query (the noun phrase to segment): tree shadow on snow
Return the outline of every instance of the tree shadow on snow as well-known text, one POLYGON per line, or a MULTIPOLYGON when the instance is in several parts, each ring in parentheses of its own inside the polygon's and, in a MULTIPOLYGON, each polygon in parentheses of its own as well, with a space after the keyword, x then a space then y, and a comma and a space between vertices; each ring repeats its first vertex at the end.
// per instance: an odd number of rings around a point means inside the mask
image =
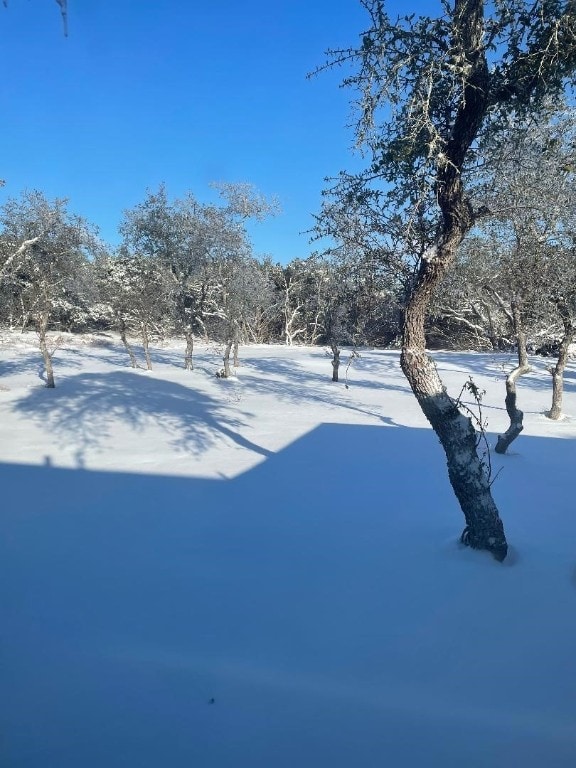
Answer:
MULTIPOLYGON (((45 371, 41 353, 39 348, 32 348, 23 352, 15 359, 12 355, 10 360, 0 360, 0 384, 3 378, 15 375, 30 374, 34 373, 41 379, 45 380, 45 371)), ((62 359, 69 350, 56 350, 53 356, 56 378, 58 375, 58 364, 59 358, 62 359)), ((78 369, 82 367, 81 360, 66 356, 66 367, 78 369)))
POLYGON ((349 372, 348 382, 346 381, 345 366, 341 365, 339 382, 331 382, 332 373, 329 359, 326 359, 326 373, 310 371, 304 362, 281 359, 259 359, 253 363, 248 360, 243 363, 238 372, 239 379, 248 385, 251 391, 272 395, 283 401, 292 403, 307 402, 329 403, 335 406, 354 410, 366 413, 365 409, 357 408, 347 394, 347 389, 352 393, 355 387, 383 391, 397 391, 408 395, 408 389, 404 379, 398 385, 372 380, 358 378, 360 371, 355 369, 349 372), (250 373, 251 368, 257 371, 257 376, 250 373))
MULTIPOLYGON (((287 358, 283 349, 283 356, 258 357, 253 363, 250 359, 250 351, 248 346, 245 359, 241 359, 241 365, 248 369, 252 367, 272 375, 278 375, 290 378, 300 378, 310 383, 322 383, 331 380, 332 373, 331 360, 331 352, 324 348, 315 349, 309 358, 294 360, 287 358)), ((391 388, 376 380, 363 380, 358 378, 362 372, 369 372, 378 375, 392 370, 404 378, 399 368, 398 355, 385 355, 380 349, 377 360, 369 357, 371 350, 364 352, 360 350, 360 356, 353 359, 348 371, 348 377, 351 384, 378 389, 391 388)), ((341 355, 340 378, 344 382, 351 352, 348 348, 342 348, 341 355)))
POLYGON ((123 370, 99 373, 86 373, 68 377, 60 386, 47 395, 45 391, 31 391, 14 405, 15 410, 32 417, 47 430, 64 440, 77 446, 80 459, 86 449, 98 447, 109 435, 113 423, 119 420, 136 432, 152 422, 172 436, 170 443, 176 448, 199 456, 219 438, 227 438, 242 447, 268 457, 269 451, 242 436, 242 420, 226 412, 226 406, 198 391, 179 384, 130 371, 123 370))
MULTIPOLYGON (((439 372, 447 371, 454 372, 458 371, 467 376, 483 375, 492 378, 496 384, 501 382, 502 389, 505 394, 505 377, 517 366, 517 357, 515 353, 467 353, 432 351, 430 356, 435 360, 439 372)), ((556 363, 555 358, 547 358, 531 355, 529 359, 529 365, 533 368, 530 372, 522 376, 518 381, 519 396, 523 385, 534 390, 548 390, 552 393, 552 378, 547 369, 556 363)), ((570 368, 574 363, 570 362, 565 372, 565 391, 575 391, 576 383, 572 381, 574 374, 570 368)))

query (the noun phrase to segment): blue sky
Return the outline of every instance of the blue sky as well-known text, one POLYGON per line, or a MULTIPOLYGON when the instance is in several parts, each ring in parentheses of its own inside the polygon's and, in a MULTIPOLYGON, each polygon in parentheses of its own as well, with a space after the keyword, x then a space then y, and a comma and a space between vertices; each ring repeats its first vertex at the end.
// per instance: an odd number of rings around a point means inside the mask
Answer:
POLYGON ((2 159, 0 177, 6 179, 0 202, 27 189, 40 189, 50 197, 68 197, 71 210, 98 225, 104 239, 114 244, 122 211, 143 200, 147 189, 155 190, 164 181, 171 198, 190 190, 202 201, 212 200, 210 181, 249 181, 264 193, 279 196, 284 212, 277 218, 250 228, 255 250, 281 261, 307 256, 313 248, 303 231, 312 227, 312 213, 319 210, 324 179, 361 162, 352 156, 350 92, 338 88, 342 73, 334 70, 307 81, 306 74, 324 61, 324 50, 355 43, 368 21, 358 0, 259 0, 200 2, 193 0, 114 0, 69 0, 69 38, 63 38, 59 10, 54 0, 10 0, 7 10, 0 6, 0 44, 3 52, 2 101, 2 159))

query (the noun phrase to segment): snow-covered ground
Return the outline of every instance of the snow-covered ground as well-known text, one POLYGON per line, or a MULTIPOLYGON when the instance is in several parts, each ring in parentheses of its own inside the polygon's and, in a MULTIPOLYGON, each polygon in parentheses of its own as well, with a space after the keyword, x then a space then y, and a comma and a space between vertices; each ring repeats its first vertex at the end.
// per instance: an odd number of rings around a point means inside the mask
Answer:
MULTIPOLYGON (((543 359, 519 384, 519 405, 525 412, 525 430, 506 457, 492 456, 495 495, 512 549, 504 564, 456 543, 464 522, 448 484, 442 451, 407 389, 394 351, 363 351, 348 373, 348 385, 330 383, 331 365, 323 348, 243 347, 237 377, 224 382, 213 375, 221 365, 216 346, 199 346, 194 373, 182 370, 183 345, 174 343, 153 349, 154 371, 132 370, 118 340, 104 335, 65 341, 55 354, 56 390, 43 387, 41 361, 32 336, 3 336, 0 352, 0 491, 0 765, 4 768, 402 768, 573 768, 576 764, 576 365, 566 371, 565 420, 553 424, 542 413, 550 406, 551 384, 543 359)), ((457 395, 470 374, 484 390, 491 444, 506 425, 503 377, 513 360, 506 356, 436 353, 437 364, 452 394, 457 395)))

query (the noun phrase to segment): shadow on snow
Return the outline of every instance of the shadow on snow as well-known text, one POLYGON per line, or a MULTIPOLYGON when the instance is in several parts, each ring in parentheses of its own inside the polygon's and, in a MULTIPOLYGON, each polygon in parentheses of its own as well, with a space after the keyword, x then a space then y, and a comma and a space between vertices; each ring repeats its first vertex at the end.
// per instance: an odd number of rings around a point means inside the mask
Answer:
MULTIPOLYGON (((570 664, 576 639, 572 570, 576 523, 560 480, 576 461, 574 441, 522 437, 522 454, 498 459, 507 468, 494 486, 510 538, 520 552, 518 567, 500 566, 482 554, 460 549, 455 542, 462 522, 446 478, 442 455, 430 430, 324 424, 247 473, 231 480, 202 480, 0 464, 3 499, 0 563, 3 663, 0 715, 4 728, 0 762, 32 768, 47 764, 64 768, 136 765, 140 768, 237 765, 263 768, 318 764, 347 768, 353 764, 444 765, 461 765, 571 766, 576 750, 572 716, 575 677, 570 664), (482 762, 476 760, 478 737, 482 740, 482 762)), ((217 406, 168 383, 156 394, 144 377, 138 383, 119 373, 108 379, 81 377, 82 398, 74 418, 130 405, 114 401, 127 385, 141 406, 123 415, 138 424, 142 404, 168 419, 191 407, 202 428, 178 416, 184 440, 205 441, 207 428, 220 428, 217 406)), ((77 399, 81 393, 68 390, 61 397, 77 399)))
POLYGON ((174 437, 170 442, 175 448, 199 455, 214 443, 215 436, 228 438, 238 445, 264 456, 271 455, 268 450, 252 442, 242 435, 243 421, 225 412, 225 406, 207 395, 182 385, 129 370, 79 374, 67 377, 55 390, 32 390, 14 405, 14 409, 35 419, 61 439, 73 439, 79 446, 80 457, 88 447, 97 447, 108 434, 114 421, 120 420, 134 430, 142 429, 151 421, 174 437))

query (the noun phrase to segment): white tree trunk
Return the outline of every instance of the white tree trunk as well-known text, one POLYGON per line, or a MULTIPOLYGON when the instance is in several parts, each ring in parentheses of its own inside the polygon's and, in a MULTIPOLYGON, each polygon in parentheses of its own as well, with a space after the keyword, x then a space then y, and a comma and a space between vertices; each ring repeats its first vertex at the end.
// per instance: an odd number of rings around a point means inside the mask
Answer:
POLYGON ((512 313, 514 329, 517 341, 518 366, 507 376, 505 384, 506 388, 505 407, 510 420, 509 426, 505 433, 499 436, 495 450, 498 454, 504 454, 509 446, 519 435, 523 430, 523 413, 517 406, 517 396, 516 383, 519 377, 531 371, 528 361, 526 347, 526 335, 523 328, 520 307, 515 300, 512 305, 512 313))
POLYGON ((563 322, 564 331, 560 346, 558 357, 556 364, 550 371, 552 375, 553 383, 553 392, 551 408, 547 415, 551 420, 558 420, 562 414, 564 372, 569 356, 569 349, 574 337, 576 329, 569 307, 565 302, 558 301, 557 306, 563 322))
POLYGON ((147 370, 152 370, 152 363, 150 355, 149 347, 149 343, 148 326, 146 322, 141 322, 141 333, 146 364, 147 370))
POLYGON ((127 329, 125 319, 120 316, 119 321, 120 337, 123 344, 129 356, 130 361, 132 369, 138 367, 136 358, 133 350, 127 339, 127 329))
POLYGON ((53 367, 52 356, 47 343, 47 330, 49 315, 49 311, 43 311, 36 316, 36 327, 39 340, 39 345, 44 363, 46 375, 46 388, 55 388, 55 383, 53 367))
POLYGON ((194 348, 194 335, 190 329, 186 329, 185 334, 186 343, 185 358, 185 370, 193 370, 194 368, 193 358, 194 348))

